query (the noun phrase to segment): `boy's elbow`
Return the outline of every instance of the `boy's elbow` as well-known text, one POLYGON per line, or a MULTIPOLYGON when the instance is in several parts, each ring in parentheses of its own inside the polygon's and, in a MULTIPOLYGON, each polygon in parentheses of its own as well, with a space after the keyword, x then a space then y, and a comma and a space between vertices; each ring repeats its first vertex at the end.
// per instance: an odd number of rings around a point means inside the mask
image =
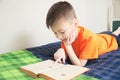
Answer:
POLYGON ((77 64, 77 66, 82 66, 83 68, 86 64, 79 63, 81 64, 77 64))
POLYGON ((78 66, 83 66, 81 67, 85 66, 88 60, 79 60, 79 62, 78 66))

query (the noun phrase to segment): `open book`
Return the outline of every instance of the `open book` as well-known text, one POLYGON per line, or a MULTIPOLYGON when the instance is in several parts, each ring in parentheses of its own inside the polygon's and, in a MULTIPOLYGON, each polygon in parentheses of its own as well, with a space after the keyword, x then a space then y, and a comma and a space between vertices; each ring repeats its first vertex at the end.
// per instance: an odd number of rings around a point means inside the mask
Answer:
POLYGON ((21 66, 20 69, 21 71, 29 75, 30 76, 34 77, 32 78, 42 77, 40 78, 45 78, 47 80, 70 80, 74 78, 75 77, 76 77, 81 74, 89 70, 88 68, 84 67, 77 66, 73 65, 65 64, 55 63, 54 61, 50 60, 46 60, 44 61, 32 64, 27 65, 25 66, 21 66))

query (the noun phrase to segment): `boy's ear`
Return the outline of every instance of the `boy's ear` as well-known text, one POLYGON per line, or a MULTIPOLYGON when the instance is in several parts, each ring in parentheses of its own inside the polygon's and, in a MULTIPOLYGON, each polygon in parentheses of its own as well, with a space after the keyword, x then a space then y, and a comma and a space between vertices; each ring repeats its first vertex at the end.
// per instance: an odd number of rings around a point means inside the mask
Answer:
POLYGON ((76 19, 74 19, 73 22, 76 28, 77 26, 78 28, 78 20, 76 19))

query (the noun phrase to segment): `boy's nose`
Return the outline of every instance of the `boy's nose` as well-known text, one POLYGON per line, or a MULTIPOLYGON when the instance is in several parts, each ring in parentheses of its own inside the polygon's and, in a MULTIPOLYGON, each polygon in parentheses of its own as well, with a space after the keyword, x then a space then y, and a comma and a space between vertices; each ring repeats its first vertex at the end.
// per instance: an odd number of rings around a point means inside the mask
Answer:
POLYGON ((57 35, 57 38, 60 40, 62 40, 62 36, 61 35, 57 35))

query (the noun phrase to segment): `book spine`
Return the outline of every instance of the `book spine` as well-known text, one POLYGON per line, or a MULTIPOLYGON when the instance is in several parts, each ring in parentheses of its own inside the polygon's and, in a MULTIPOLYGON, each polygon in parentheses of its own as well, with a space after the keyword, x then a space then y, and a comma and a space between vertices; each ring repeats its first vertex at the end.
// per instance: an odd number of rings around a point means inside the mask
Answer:
POLYGON ((20 72, 21 71, 30 76, 34 78, 37 78, 39 76, 33 72, 26 70, 22 68, 20 68, 20 72))
POLYGON ((40 73, 38 75, 39 78, 44 78, 46 80, 56 80, 44 74, 40 73))

